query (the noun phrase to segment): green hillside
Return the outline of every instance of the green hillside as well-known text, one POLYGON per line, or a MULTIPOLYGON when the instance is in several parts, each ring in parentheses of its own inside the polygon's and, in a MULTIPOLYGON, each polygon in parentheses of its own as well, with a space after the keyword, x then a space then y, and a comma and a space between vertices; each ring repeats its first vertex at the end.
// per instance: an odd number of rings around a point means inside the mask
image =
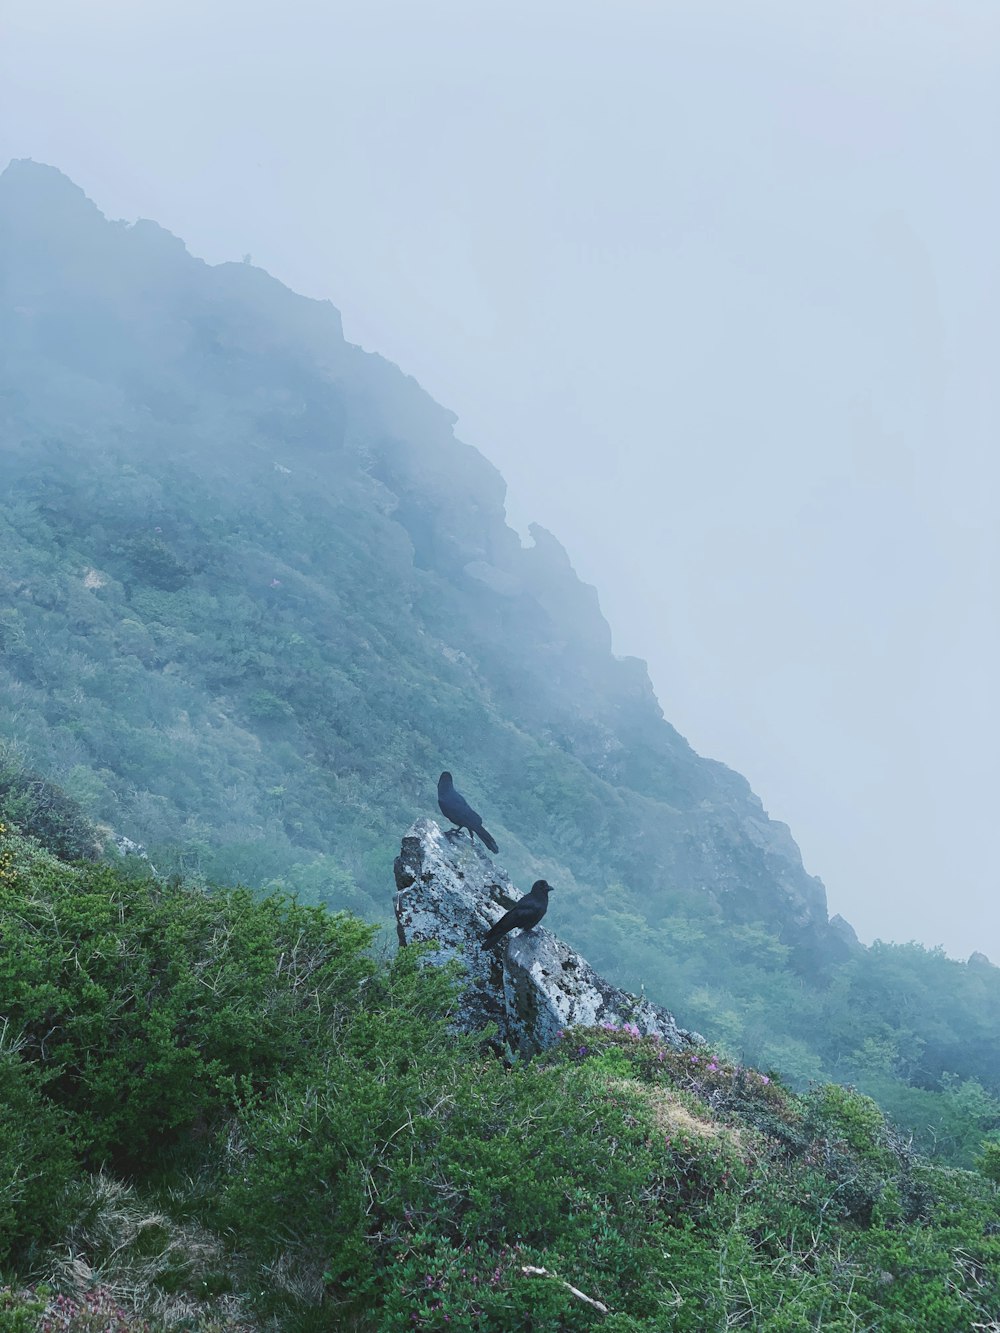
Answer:
POLYGON ((972 1173, 919 1160, 868 1098, 831 1084, 797 1095, 779 1080, 709 1052, 676 1051, 621 1030, 575 1029, 540 1060, 509 1069, 448 1028, 452 980, 439 968, 421 968, 415 947, 381 963, 368 951, 374 929, 357 918, 242 892, 174 886, 93 861, 68 864, 6 827, 0 830, 0 990, 5 1018, 0 1046, 0 1330, 233 1333, 249 1329, 631 1331, 748 1329, 957 1333, 991 1326, 1000 1308, 1000 1156, 994 1146, 972 1173))
POLYGON ((205 266, 153 222, 111 223, 57 170, 21 161, 0 175, 0 737, 11 784, 25 768, 57 782, 97 824, 145 844, 158 872, 196 886, 235 882, 387 921, 398 837, 416 815, 435 813, 436 775, 447 766, 484 815, 511 873, 524 884, 542 875, 560 888, 559 932, 619 985, 648 992, 736 1059, 779 1070, 799 1088, 830 1078, 857 1083, 941 1159, 967 1168, 1000 1122, 1000 971, 984 962, 959 963, 916 945, 858 946, 849 929, 830 924, 822 882, 807 873, 787 827, 770 820, 742 777, 696 754, 664 718, 641 661, 615 658, 594 590, 580 583, 557 539, 537 527, 527 548, 505 522, 503 479, 477 451, 454 438, 453 418, 396 367, 345 342, 334 307, 297 296, 251 265, 205 266))

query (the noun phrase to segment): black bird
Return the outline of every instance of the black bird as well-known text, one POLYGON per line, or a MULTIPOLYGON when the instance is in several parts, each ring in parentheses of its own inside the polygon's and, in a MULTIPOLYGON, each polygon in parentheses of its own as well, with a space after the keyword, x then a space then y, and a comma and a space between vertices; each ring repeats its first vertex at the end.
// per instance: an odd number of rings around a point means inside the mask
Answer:
POLYGON ((498 845, 490 833, 484 828, 481 816, 473 810, 466 800, 454 787, 452 776, 448 771, 441 773, 438 783, 438 802, 441 812, 449 821, 460 829, 464 827, 468 829, 473 843, 476 833, 493 854, 499 851, 498 845))
POLYGON ((517 927, 524 931, 533 929, 545 915, 548 904, 548 896, 552 888, 544 879, 534 883, 530 892, 523 897, 494 924, 481 941, 481 948, 486 949, 491 947, 512 930, 517 927))

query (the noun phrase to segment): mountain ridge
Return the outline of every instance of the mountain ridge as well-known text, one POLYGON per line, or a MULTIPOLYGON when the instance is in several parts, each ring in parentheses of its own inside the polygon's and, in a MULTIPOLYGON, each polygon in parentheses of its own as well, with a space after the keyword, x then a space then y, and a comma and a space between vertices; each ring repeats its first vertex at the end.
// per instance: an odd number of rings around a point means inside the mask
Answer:
MULTIPOLYGON (((339 315, 331 304, 299 296, 248 264, 210 266, 188 255, 182 242, 152 223, 109 224, 81 190, 54 169, 20 161, 0 176, 0 203, 5 245, 21 253, 21 277, 33 274, 31 258, 40 245, 47 278, 70 292, 79 317, 98 321, 88 338, 64 341, 48 353, 60 370, 68 364, 142 402, 142 410, 160 431, 185 416, 176 382, 151 392, 149 367, 137 380, 93 361, 92 344, 110 316, 126 325, 133 353, 170 321, 169 359, 188 369, 196 352, 210 360, 215 392, 225 391, 237 367, 258 374, 255 391, 279 417, 281 456, 273 461, 278 470, 301 458, 310 435, 302 416, 319 415, 327 457, 351 451, 350 414, 360 400, 367 415, 361 460, 388 513, 412 543, 413 566, 433 572, 461 594, 480 618, 480 633, 508 627, 510 604, 521 608, 519 630, 534 629, 545 670, 534 672, 533 687, 544 681, 547 713, 565 715, 567 696, 590 721, 589 751, 580 736, 571 745, 594 768, 596 750, 616 748, 612 726, 628 708, 636 715, 629 732, 659 725, 654 761, 670 760, 687 787, 681 805, 746 805, 728 832, 785 864, 783 879, 795 881, 800 924, 825 924, 825 898, 820 881, 806 875, 786 827, 769 820, 745 780, 713 761, 701 761, 664 718, 643 663, 611 656, 611 637, 594 589, 580 582, 561 543, 538 524, 531 527, 534 544, 526 549, 505 521, 503 479, 486 458, 452 434, 456 418, 389 362, 345 343, 339 315), (280 381, 293 354, 307 361, 293 390, 280 381), (109 311, 105 270, 93 266, 98 258, 117 271, 114 308, 109 311), (91 245, 82 277, 80 234, 66 239, 64 213, 91 245), (319 407, 307 395, 319 388, 319 407), (46 225, 36 226, 40 208, 46 225)), ((624 740, 614 761, 607 752, 601 762, 617 784, 641 797, 649 779, 650 761, 634 772, 624 740)), ((14 291, 16 310, 29 311, 52 289, 37 283, 14 291)), ((533 674, 522 666, 516 681, 495 673, 490 685, 510 698, 533 674)), ((552 721, 535 710, 528 724, 552 721)))

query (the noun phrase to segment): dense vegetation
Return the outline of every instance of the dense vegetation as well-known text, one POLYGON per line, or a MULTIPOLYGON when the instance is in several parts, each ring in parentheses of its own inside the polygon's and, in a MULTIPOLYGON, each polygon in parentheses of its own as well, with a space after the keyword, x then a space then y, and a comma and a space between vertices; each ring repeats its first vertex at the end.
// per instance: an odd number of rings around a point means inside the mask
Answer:
POLYGON ((593 590, 581 586, 557 542, 539 529, 525 550, 504 521, 502 480, 482 457, 453 438, 451 417, 393 367, 345 343, 333 308, 297 297, 249 265, 202 266, 154 224, 110 224, 58 172, 22 163, 0 176, 0 735, 0 789, 11 825, 32 831, 63 856, 89 857, 114 847, 107 826, 145 843, 156 870, 196 886, 237 882, 385 922, 397 839, 415 815, 433 812, 436 773, 448 766, 485 811, 511 874, 526 884, 541 874, 560 887, 558 931, 619 985, 646 990, 734 1058, 779 1071, 797 1088, 830 1079, 855 1082, 941 1160, 967 1168, 1000 1124, 1000 969, 908 943, 863 950, 829 927, 822 885, 805 873, 788 831, 768 819, 741 777, 695 755, 662 717, 640 662, 615 660, 593 590), (80 810, 30 772, 56 779, 80 810))
POLYGON ((1000 1164, 994 1151, 971 1173, 919 1160, 867 1097, 828 1083, 804 1093, 706 1050, 677 1052, 617 1029, 573 1030, 542 1059, 509 1069, 448 1027, 454 979, 409 949, 386 962, 371 953, 373 928, 355 917, 235 890, 204 891, 95 861, 67 864, 6 826, 0 832, 0 1008, 5 1016, 0 1063, 0 1330, 279 1329, 658 1330, 932 1330, 949 1333, 990 1324, 1000 1309, 1000 1164))

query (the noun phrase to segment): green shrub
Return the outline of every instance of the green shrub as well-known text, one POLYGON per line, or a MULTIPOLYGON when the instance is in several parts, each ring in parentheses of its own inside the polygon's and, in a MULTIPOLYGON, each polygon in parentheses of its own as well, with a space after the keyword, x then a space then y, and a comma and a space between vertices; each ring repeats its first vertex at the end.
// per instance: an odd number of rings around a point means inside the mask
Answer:
POLYGON ((43 1082, 36 1069, 24 1061, 9 1036, 9 1022, 0 1025, 0 1264, 19 1256, 54 1237, 67 1218, 66 1192, 73 1176, 74 1161, 66 1117, 46 1096, 43 1082))
POLYGON ((0 822, 13 826, 14 830, 33 837, 54 854, 64 860, 93 859, 100 853, 100 839, 97 829, 86 817, 80 805, 63 791, 37 774, 25 769, 11 752, 0 748, 0 822))
POLYGON ((45 1302, 27 1291, 15 1291, 8 1287, 0 1287, 0 1333, 37 1333, 40 1318, 45 1308, 45 1302))
POLYGON ((234 1105, 238 1089, 262 1087, 327 1039, 343 1004, 351 1002, 375 969, 367 951, 375 929, 359 921, 273 898, 260 901, 244 889, 215 894, 128 878, 109 866, 64 867, 48 862, 14 884, 0 880, 0 915, 5 945, 0 957, 0 1011, 23 1037, 24 1053, 44 1072, 50 1097, 72 1115, 75 1142, 93 1165, 107 1160, 139 1166, 234 1105))
POLYGON ((984 1143, 982 1155, 977 1159, 977 1165, 981 1173, 989 1180, 996 1184, 1000 1184, 1000 1142, 992 1140, 984 1143))

